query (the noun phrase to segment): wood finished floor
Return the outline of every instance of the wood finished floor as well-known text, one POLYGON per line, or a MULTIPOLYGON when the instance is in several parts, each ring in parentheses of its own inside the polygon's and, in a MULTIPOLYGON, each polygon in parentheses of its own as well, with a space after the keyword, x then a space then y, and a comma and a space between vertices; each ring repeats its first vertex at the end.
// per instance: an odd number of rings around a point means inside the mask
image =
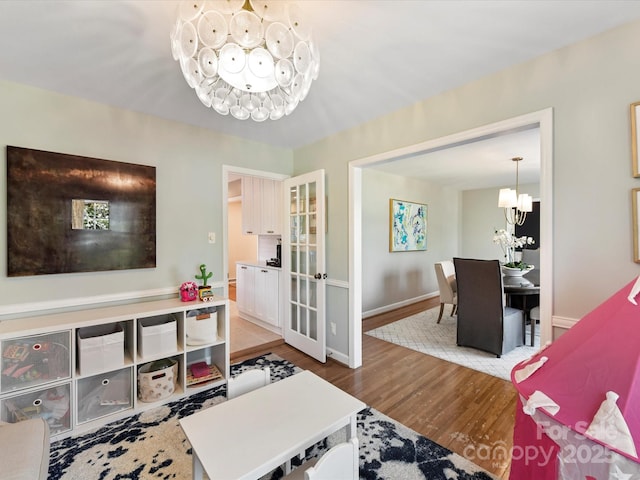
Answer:
MULTIPOLYGON (((381 412, 472 461, 502 480, 508 479, 510 458, 488 458, 492 453, 511 452, 516 403, 516 391, 510 382, 386 342, 363 334, 363 367, 351 369, 329 358, 325 365, 285 344, 257 347, 245 355, 235 355, 234 362, 271 352, 301 367, 312 371, 381 412)), ((439 299, 435 298, 365 320, 362 325, 364 331, 392 322, 438 305, 439 299)))

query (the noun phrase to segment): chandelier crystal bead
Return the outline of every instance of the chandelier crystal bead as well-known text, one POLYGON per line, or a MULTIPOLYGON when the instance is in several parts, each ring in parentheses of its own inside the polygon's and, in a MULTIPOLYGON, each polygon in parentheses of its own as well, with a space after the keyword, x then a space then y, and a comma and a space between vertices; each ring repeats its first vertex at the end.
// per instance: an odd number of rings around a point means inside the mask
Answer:
POLYGON ((177 19, 170 34, 173 59, 178 61, 185 80, 203 104, 222 115, 231 115, 241 120, 250 118, 257 122, 276 120, 293 112, 299 103, 305 99, 313 82, 319 75, 319 51, 312 39, 311 28, 304 18, 299 5, 279 0, 210 0, 206 2, 184 0, 178 7, 177 19))

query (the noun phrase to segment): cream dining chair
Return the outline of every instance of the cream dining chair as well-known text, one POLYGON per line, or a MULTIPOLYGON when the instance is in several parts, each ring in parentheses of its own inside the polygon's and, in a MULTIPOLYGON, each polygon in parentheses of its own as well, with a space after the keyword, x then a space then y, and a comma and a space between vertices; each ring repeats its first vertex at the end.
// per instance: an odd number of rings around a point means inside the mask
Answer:
POLYGON ((452 304, 451 316, 455 314, 457 307, 457 288, 455 276, 455 270, 453 262, 449 260, 445 260, 434 264, 439 289, 440 305, 439 317, 436 323, 440 323, 443 313, 445 304, 452 304))

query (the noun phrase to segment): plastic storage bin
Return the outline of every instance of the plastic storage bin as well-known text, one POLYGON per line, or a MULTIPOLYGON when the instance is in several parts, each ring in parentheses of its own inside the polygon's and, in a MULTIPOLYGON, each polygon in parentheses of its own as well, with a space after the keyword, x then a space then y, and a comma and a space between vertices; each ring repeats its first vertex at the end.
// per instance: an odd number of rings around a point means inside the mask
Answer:
POLYGON ((177 352, 177 322, 174 316, 170 314, 168 315, 157 316, 138 320, 138 345, 139 355, 143 358, 148 358, 170 354, 177 352))
POLYGON ((28 388, 58 380, 71 377, 71 360, 70 349, 71 331, 61 331, 54 333, 17 338, 1 341, 2 359, 0 382, 0 392, 4 393, 19 389, 28 388))
POLYGON ((70 384, 67 383, 38 391, 32 391, 27 393, 6 398, 1 401, 2 409, 1 419, 6 422, 13 423, 32 418, 41 417, 45 419, 49 425, 51 435, 55 435, 71 429, 70 395, 70 384))
POLYGON ((78 329, 77 334, 78 340, 77 344, 79 373, 82 375, 90 375, 95 373, 118 369, 124 367, 124 330, 121 323, 116 323, 112 324, 100 325, 78 329))
POLYGON ((79 424, 129 409, 133 407, 132 392, 132 368, 128 367, 117 371, 85 378, 78 381, 77 390, 77 418, 79 424))

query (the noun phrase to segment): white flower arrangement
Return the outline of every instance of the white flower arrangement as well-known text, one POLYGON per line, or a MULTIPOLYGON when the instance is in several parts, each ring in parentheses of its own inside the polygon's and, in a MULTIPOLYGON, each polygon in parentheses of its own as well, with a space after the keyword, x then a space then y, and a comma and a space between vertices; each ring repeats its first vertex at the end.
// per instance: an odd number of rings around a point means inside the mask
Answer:
POLYGON ((532 237, 523 236, 517 237, 504 229, 494 230, 493 243, 500 245, 503 251, 505 259, 504 266, 512 268, 518 268, 522 270, 529 268, 530 266, 522 261, 516 262, 515 259, 515 249, 523 247, 535 243, 532 237))

